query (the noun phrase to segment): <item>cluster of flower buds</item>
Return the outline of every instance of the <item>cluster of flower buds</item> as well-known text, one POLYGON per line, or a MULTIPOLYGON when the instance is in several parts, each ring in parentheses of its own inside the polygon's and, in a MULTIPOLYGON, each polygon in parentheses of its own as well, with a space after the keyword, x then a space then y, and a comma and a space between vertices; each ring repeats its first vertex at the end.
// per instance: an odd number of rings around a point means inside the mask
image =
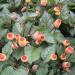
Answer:
POLYGON ((39 45, 43 42, 42 41, 46 40, 45 39, 45 35, 38 31, 34 33, 33 37, 35 41, 36 44, 39 45))
POLYGON ((74 49, 71 45, 70 47, 70 41, 66 39, 66 41, 65 39, 62 43, 66 48, 65 47, 65 52, 66 54, 70 54, 74 53, 74 49))
MULTIPOLYGON (((17 49, 19 46, 22 47, 26 46, 29 42, 27 41, 25 37, 23 37, 18 34, 14 35, 12 32, 8 32, 10 33, 7 33, 7 39, 13 42, 11 46, 13 49, 17 49)), ((22 63, 23 62, 27 62, 28 60, 28 56, 26 55, 22 55, 21 58, 22 63)), ((2 55, 1 58, 4 58, 2 56, 4 55, 2 55)), ((4 61, 6 58, 5 56, 4 61)))
POLYGON ((7 39, 13 41, 12 46, 11 47, 15 49, 19 47, 20 45, 20 47, 24 47, 25 46, 29 43, 26 39, 26 38, 21 36, 18 34, 15 35, 11 32, 10 31, 7 35, 7 39), (18 45, 19 43, 19 46, 18 45))
POLYGON ((71 67, 71 63, 69 62, 67 62, 67 55, 73 54, 74 53, 74 49, 71 45, 70 47, 70 41, 66 39, 62 42, 63 46, 65 46, 65 50, 63 54, 61 54, 60 59, 64 61, 62 64, 63 69, 67 71, 68 72, 69 72, 71 67))
POLYGON ((55 15, 59 16, 61 13, 61 6, 55 6, 53 10, 54 10, 55 14, 55 15))

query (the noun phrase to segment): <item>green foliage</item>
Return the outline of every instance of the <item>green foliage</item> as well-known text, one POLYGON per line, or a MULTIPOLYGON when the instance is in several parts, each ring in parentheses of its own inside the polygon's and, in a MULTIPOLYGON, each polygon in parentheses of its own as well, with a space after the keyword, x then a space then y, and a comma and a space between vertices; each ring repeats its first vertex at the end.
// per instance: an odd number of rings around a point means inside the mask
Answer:
MULTIPOLYGON (((40 4, 41 0, 31 0, 31 2, 27 3, 26 4, 25 0, 0 0, 0 49, 0 53, 2 53, 6 55, 6 60, 2 61, 1 60, 3 57, 2 58, 0 54, 0 75, 37 75, 73 75, 75 74, 74 69, 75 71, 75 52, 72 54, 66 54, 65 49, 66 47, 68 47, 63 44, 63 41, 68 39, 70 41, 70 45, 67 45, 70 46, 71 46, 75 48, 75 14, 70 10, 74 9, 75 5, 73 0, 48 0, 48 4, 45 6, 44 6, 40 4), (14 36, 17 34, 19 34, 20 35, 19 39, 17 40, 15 36, 13 40, 8 39, 7 36, 7 34, 10 32, 12 32, 14 36), (71 70, 69 73, 68 72, 63 66, 62 68, 62 63, 66 61, 72 64, 70 68, 67 68, 71 70), (45 36, 45 40, 42 41, 43 36, 42 38, 38 40, 34 38, 34 35, 37 31, 41 33, 41 35, 43 35, 45 36), (60 15, 55 15, 54 7, 56 6, 60 7, 60 15), (60 27, 55 27, 55 21, 58 19, 60 19, 62 24, 61 23, 60 27), (62 60, 60 56, 62 54, 65 53, 67 58, 66 60, 62 60), (53 61, 50 57, 52 53, 53 54, 57 56, 57 57, 56 61, 55 58, 53 61), (27 61, 24 62, 23 60, 26 60, 23 56, 23 59, 21 57, 24 55, 28 56, 27 61), (67 32, 67 30, 70 35, 71 36, 67 36, 65 32, 67 32), (20 44, 26 44, 24 47, 20 46, 20 44), (21 39, 20 38, 23 37, 24 37, 25 40, 21 39), (23 9, 24 7, 24 11, 22 11, 23 9), (16 44, 13 43, 15 42, 16 44), (65 28, 66 30, 64 30, 65 28), (30 43, 27 43, 28 42, 30 43)), ((36 38, 40 37, 40 33, 38 37, 36 34, 36 38)), ((11 38, 11 35, 8 36, 11 38)), ((55 57, 54 55, 53 59, 55 57)), ((57 24, 59 23, 58 21, 57 24)))

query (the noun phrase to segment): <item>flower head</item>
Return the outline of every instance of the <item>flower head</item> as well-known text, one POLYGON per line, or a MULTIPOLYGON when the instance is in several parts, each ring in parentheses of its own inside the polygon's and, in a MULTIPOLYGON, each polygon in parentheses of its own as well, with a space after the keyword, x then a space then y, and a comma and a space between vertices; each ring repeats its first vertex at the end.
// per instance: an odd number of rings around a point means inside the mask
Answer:
POLYGON ((70 45, 70 41, 66 39, 66 40, 63 41, 63 45, 65 46, 69 46, 70 45))
POLYGON ((65 53, 63 53, 62 55, 61 53, 60 59, 62 60, 66 60, 67 58, 65 53))
POLYGON ((14 38, 14 34, 12 32, 8 32, 10 33, 7 33, 7 39, 9 40, 13 40, 14 38))
POLYGON ((48 0, 41 0, 41 4, 42 6, 46 6, 48 4, 48 0))
POLYGON ((0 54, 0 62, 5 61, 7 58, 5 54, 1 53, 0 54))
POLYGON ((33 36, 34 40, 39 40, 44 41, 45 39, 45 34, 44 36, 41 32, 37 31, 38 32, 35 32, 33 36))
POLYGON ((59 28, 61 24, 61 20, 60 19, 56 19, 55 23, 54 21, 54 26, 57 28, 59 28))
POLYGON ((70 54, 74 53, 74 48, 70 46, 69 46, 65 49, 65 53, 70 54))
POLYGON ((28 56, 26 55, 22 55, 21 57, 21 61, 24 62, 28 62, 28 56))
POLYGON ((51 60, 57 60, 57 55, 55 54, 51 54, 50 57, 51 60))
POLYGON ((70 62, 63 62, 62 65, 63 68, 70 68, 71 66, 70 62))
POLYGON ((21 47, 23 47, 27 45, 29 42, 25 39, 27 38, 21 37, 20 37, 18 42, 21 47))

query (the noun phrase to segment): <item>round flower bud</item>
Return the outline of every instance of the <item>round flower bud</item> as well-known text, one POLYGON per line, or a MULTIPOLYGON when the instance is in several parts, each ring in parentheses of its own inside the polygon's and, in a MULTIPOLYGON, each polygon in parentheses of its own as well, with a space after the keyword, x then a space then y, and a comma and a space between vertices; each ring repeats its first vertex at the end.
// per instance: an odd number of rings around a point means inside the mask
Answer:
POLYGON ((74 48, 70 46, 69 46, 65 49, 65 53, 70 54, 74 53, 74 48))
POLYGON ((63 68, 70 68, 71 66, 72 65, 68 62, 63 62, 62 65, 63 68))
POLYGON ((14 38, 14 34, 12 32, 8 32, 10 33, 7 33, 7 39, 9 40, 13 40, 14 38))
POLYGON ((47 6, 48 2, 48 0, 41 0, 41 6, 47 6))
POLYGON ((21 57, 21 61, 25 63, 26 62, 28 62, 28 56, 26 55, 22 55, 21 57))
POLYGON ((65 53, 63 53, 62 55, 61 53, 60 59, 62 60, 66 60, 67 58, 65 53))
POLYGON ((27 45, 29 42, 25 39, 27 38, 21 37, 20 37, 18 42, 21 47, 23 47, 27 45))
POLYGON ((57 55, 55 54, 51 54, 50 57, 51 60, 57 60, 57 55))
POLYGON ((63 41, 63 45, 65 46, 69 46, 70 45, 70 41, 66 39, 66 40, 63 41))
POLYGON ((54 22, 54 26, 57 28, 59 28, 61 24, 61 21, 62 20, 58 19, 54 22))
POLYGON ((5 54, 1 53, 0 54, 0 62, 2 62, 6 60, 7 58, 5 54))

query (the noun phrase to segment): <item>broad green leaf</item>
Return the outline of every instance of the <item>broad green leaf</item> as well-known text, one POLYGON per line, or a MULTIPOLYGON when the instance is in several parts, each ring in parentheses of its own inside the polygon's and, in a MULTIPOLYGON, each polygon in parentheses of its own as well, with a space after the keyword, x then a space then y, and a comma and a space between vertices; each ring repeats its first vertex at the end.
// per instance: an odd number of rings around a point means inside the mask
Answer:
POLYGON ((42 54, 41 52, 41 57, 44 61, 45 62, 51 61, 50 60, 50 55, 54 53, 55 53, 56 48, 55 50, 56 46, 56 45, 51 45, 53 46, 50 46, 43 50, 42 54))
POLYGON ((20 59, 23 54, 23 50, 21 49, 19 49, 13 52, 13 56, 18 60, 20 59))
POLYGON ((2 49, 2 52, 6 54, 8 58, 9 58, 9 57, 12 53, 13 51, 11 46, 12 44, 13 43, 9 41, 2 49))
POLYGON ((23 25, 22 25, 19 23, 15 23, 15 26, 14 24, 12 32, 15 34, 20 34, 21 33, 23 29, 23 25))
POLYGON ((71 45, 75 47, 75 38, 72 38, 70 39, 71 45))
POLYGON ((50 18, 50 15, 45 11, 40 19, 40 24, 38 25, 43 26, 47 27, 48 22, 50 18))
POLYGON ((24 70, 26 69, 19 68, 19 69, 15 71, 14 75, 28 75, 26 71, 24 70))
POLYGON ((68 75, 67 71, 66 73, 61 74, 63 75, 68 75))
POLYGON ((70 20, 71 17, 70 12, 67 6, 65 5, 62 10, 61 15, 61 19, 62 17, 63 22, 67 24, 68 23, 70 23, 71 19, 70 20))
POLYGON ((7 15, 9 14, 5 14, 1 13, 0 16, 0 23, 1 21, 0 26, 4 27, 8 27, 7 28, 11 26, 10 23, 11 25, 11 20, 9 16, 7 15))
POLYGON ((72 37, 73 36, 75 35, 75 29, 72 29, 69 31, 72 37))
POLYGON ((1 38, 5 36, 8 30, 6 29, 2 30, 0 30, 0 34, 1 38))
POLYGON ((13 69, 14 68, 10 66, 6 68, 1 72, 1 75, 11 75, 9 74, 14 75, 15 75, 13 69))
POLYGON ((58 55, 59 56, 64 53, 64 49, 62 45, 56 45, 56 52, 58 55))
POLYGON ((75 66, 73 66, 71 70, 72 71, 67 74, 69 75, 75 75, 75 66))
POLYGON ((28 54, 29 62, 30 63, 31 63, 39 59, 41 54, 42 48, 38 47, 40 48, 36 48, 31 46, 27 46, 27 48, 26 46, 24 51, 27 56, 28 54))
POLYGON ((4 69, 1 73, 1 75, 11 75, 9 74, 14 75, 28 75, 28 73, 24 70, 26 69, 20 68, 17 69, 12 67, 13 66, 8 66, 8 67, 4 69))
POLYGON ((75 14, 72 12, 70 12, 71 17, 70 17, 72 25, 75 25, 75 14))
POLYGON ((22 0, 15 0, 15 7, 17 8, 21 6, 22 4, 22 0))
POLYGON ((32 23, 28 22, 29 23, 25 24, 24 29, 24 36, 28 35, 30 32, 32 25, 32 23))
POLYGON ((50 15, 50 18, 48 22, 48 27, 51 32, 54 27, 54 21, 52 17, 50 15))
POLYGON ((60 43, 62 43, 65 38, 64 37, 60 31, 58 30, 56 30, 53 34, 57 42, 58 41, 60 43))
POLYGON ((68 61, 74 63, 75 65, 75 53, 71 55, 70 55, 68 59, 68 61))
POLYGON ((0 62, 0 72, 1 72, 7 63, 8 62, 0 62))
POLYGON ((43 62, 37 71, 36 74, 37 75, 47 75, 48 70, 45 66, 47 65, 45 63, 43 67, 42 64, 43 66, 43 62))
POLYGON ((54 75, 54 70, 51 70, 49 73, 49 75, 54 75))

